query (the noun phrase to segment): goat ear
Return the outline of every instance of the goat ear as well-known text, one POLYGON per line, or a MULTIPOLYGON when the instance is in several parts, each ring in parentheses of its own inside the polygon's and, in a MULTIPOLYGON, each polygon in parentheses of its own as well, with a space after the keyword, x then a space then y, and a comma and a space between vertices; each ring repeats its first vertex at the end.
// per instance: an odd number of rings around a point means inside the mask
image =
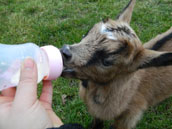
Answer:
POLYGON ((128 4, 121 12, 117 17, 116 19, 122 21, 127 22, 129 25, 131 20, 133 10, 136 0, 130 0, 130 2, 128 4))
POLYGON ((152 67, 156 67, 165 66, 172 65, 172 53, 170 52, 159 52, 151 50, 144 49, 137 57, 136 61, 137 69, 140 69, 152 67))

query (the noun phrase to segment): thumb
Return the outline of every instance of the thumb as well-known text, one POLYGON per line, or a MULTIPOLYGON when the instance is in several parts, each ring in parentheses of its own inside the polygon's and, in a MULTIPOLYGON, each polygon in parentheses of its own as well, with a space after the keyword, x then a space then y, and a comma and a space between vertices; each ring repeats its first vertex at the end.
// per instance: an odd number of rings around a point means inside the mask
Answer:
POLYGON ((24 108, 25 107, 27 108, 33 105, 33 103, 35 103, 37 99, 37 67, 33 60, 29 58, 27 58, 26 60, 25 58, 23 65, 22 63, 21 72, 19 84, 17 88, 16 95, 14 101, 14 105, 16 105, 16 106, 24 108))
POLYGON ((54 127, 59 127, 63 125, 63 123, 59 117, 55 114, 56 113, 51 110, 48 110, 48 113, 50 117, 54 127))

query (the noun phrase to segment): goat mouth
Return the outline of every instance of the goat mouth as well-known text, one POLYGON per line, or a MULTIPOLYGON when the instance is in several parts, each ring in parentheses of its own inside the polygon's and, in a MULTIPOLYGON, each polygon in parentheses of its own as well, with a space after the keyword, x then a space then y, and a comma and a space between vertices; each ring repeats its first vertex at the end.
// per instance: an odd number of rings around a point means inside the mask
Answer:
POLYGON ((76 76, 76 71, 72 68, 64 68, 61 75, 62 77, 71 78, 75 78, 76 76))

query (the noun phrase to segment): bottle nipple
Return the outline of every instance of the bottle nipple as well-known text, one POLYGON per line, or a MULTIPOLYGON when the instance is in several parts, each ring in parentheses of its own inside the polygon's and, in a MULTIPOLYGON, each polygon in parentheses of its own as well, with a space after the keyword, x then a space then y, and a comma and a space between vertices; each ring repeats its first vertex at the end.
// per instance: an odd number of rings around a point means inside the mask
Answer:
POLYGON ((49 46, 44 46, 40 48, 43 49, 47 55, 48 59, 49 67, 49 76, 48 74, 45 78, 44 76, 44 80, 54 80, 58 78, 61 74, 63 69, 63 63, 62 56, 59 49, 51 45, 47 45, 49 46))

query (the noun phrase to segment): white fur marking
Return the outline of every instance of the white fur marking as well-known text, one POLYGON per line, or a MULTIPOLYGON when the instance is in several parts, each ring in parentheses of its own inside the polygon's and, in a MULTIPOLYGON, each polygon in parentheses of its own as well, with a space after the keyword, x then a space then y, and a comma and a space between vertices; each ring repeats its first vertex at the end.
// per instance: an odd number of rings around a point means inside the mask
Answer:
POLYGON ((101 28, 101 33, 103 33, 101 34, 106 33, 106 27, 104 23, 101 28))
POLYGON ((106 28, 105 24, 103 24, 101 28, 101 34, 106 34, 108 36, 106 37, 113 40, 117 40, 117 39, 112 32, 109 32, 106 28))
POLYGON ((114 40, 117 40, 117 38, 113 36, 113 33, 109 33, 107 36, 107 38, 114 40))

